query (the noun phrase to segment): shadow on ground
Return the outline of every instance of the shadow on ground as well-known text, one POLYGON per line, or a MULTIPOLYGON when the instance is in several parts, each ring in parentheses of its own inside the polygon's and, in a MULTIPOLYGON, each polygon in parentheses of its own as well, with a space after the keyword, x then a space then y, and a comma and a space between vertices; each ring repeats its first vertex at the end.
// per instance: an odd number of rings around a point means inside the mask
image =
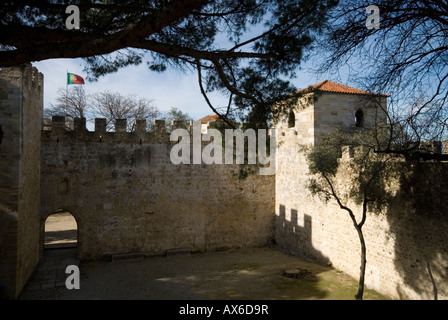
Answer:
MULTIPOLYGON (((31 280, 35 287, 26 286, 19 299, 135 299, 162 300, 213 300, 217 299, 254 300, 327 299, 352 299, 356 291, 356 281, 348 276, 329 267, 313 263, 297 256, 286 254, 273 246, 262 248, 247 248, 167 257, 155 256, 137 260, 107 261, 82 261, 79 266, 81 274, 79 290, 69 290, 64 286, 56 286, 52 288, 36 288, 36 281, 31 280), (293 278, 284 276, 285 270, 300 270, 313 277, 293 278)), ((380 295, 367 289, 365 299, 385 299, 380 295)), ((42 277, 37 271, 34 277, 42 277)))

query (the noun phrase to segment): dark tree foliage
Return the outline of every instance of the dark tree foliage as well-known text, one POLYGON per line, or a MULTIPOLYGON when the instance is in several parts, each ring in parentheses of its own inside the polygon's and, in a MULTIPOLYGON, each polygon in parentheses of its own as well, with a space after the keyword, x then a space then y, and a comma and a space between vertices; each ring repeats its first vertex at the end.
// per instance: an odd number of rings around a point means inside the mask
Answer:
POLYGON ((189 113, 184 112, 180 109, 179 108, 171 107, 169 111, 164 114, 166 124, 167 128, 167 131, 170 131, 172 128, 172 122, 175 121, 182 121, 184 127, 186 128, 189 124, 190 122, 195 120, 188 114, 189 113))
POLYGON ((201 91, 212 109, 225 120, 237 114, 250 115, 248 120, 261 127, 270 121, 272 108, 278 100, 295 91, 293 86, 283 79, 294 75, 306 52, 311 49, 316 36, 325 28, 328 10, 335 6, 338 1, 332 0, 165 0, 154 1, 132 0, 119 1, 69 0, 49 0, 45 1, 3 1, 0 7, 0 67, 10 66, 53 58, 84 58, 90 81, 126 66, 146 63, 151 70, 163 71, 170 67, 186 70, 197 70, 201 91), (80 30, 67 30, 65 23, 67 16, 64 11, 68 5, 78 5, 80 12, 80 30), (215 90, 223 92, 229 97, 229 105, 214 107, 206 95, 215 90))

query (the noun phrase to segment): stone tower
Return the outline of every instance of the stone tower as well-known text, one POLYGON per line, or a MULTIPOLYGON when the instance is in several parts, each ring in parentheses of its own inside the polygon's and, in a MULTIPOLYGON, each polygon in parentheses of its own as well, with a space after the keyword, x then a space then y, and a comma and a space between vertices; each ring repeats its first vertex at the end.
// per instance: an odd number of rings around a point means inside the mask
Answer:
POLYGON ((319 142, 322 137, 337 128, 346 131, 358 130, 361 128, 371 128, 376 124, 386 121, 387 99, 388 95, 379 94, 375 94, 327 80, 315 84, 297 92, 303 94, 295 108, 290 114, 277 124, 277 128, 295 128, 299 143, 313 145, 319 142))
POLYGON ((0 133, 1 137, 0 148, 0 291, 0 298, 12 299, 17 298, 39 261, 39 222, 40 188, 41 123, 43 108, 43 75, 30 64, 9 68, 0 69, 0 133))

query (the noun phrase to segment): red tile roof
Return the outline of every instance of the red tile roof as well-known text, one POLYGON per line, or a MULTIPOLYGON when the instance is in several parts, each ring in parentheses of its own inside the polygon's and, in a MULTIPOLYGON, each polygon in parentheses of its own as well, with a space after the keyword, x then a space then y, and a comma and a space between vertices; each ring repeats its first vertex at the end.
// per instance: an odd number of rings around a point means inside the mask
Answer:
POLYGON ((210 114, 212 115, 208 115, 198 120, 199 122, 200 120, 202 124, 208 124, 206 123, 211 122, 216 121, 220 119, 218 115, 214 114, 210 114))
POLYGON ((325 92, 335 93, 348 94, 367 95, 390 96, 383 94, 377 94, 365 91, 352 87, 333 82, 334 81, 325 80, 318 83, 310 86, 304 89, 297 91, 297 93, 304 93, 316 91, 325 92))

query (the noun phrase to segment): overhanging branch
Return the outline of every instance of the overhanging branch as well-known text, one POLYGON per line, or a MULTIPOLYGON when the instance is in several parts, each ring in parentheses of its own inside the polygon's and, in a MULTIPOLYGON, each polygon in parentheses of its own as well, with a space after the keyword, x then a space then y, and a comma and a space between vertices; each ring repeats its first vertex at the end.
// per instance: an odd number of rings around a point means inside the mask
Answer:
MULTIPOLYGON (((209 0, 186 0, 182 1, 175 1, 168 4, 156 13, 152 14, 146 15, 139 21, 118 32, 111 35, 97 34, 77 36, 76 32, 54 31, 49 32, 54 37, 53 41, 41 41, 38 46, 26 44, 26 41, 22 41, 25 45, 17 47, 18 41, 10 40, 6 40, 16 44, 17 49, 13 50, 0 52, 0 67, 9 67, 33 61, 39 61, 54 58, 68 58, 89 57, 113 52, 125 48, 131 47, 135 44, 151 35, 160 31, 165 27, 192 13, 206 4, 209 0)), ((22 33, 26 39, 26 33, 22 33)), ((40 38, 44 38, 43 34, 40 38)))
POLYGON ((198 81, 201 93, 206 101, 206 102, 215 114, 217 114, 219 117, 221 119, 232 128, 235 129, 236 129, 234 125, 228 120, 228 118, 219 113, 213 106, 208 98, 205 91, 203 87, 202 81, 201 68, 200 60, 197 60, 197 65, 196 63, 198 75, 198 81))

